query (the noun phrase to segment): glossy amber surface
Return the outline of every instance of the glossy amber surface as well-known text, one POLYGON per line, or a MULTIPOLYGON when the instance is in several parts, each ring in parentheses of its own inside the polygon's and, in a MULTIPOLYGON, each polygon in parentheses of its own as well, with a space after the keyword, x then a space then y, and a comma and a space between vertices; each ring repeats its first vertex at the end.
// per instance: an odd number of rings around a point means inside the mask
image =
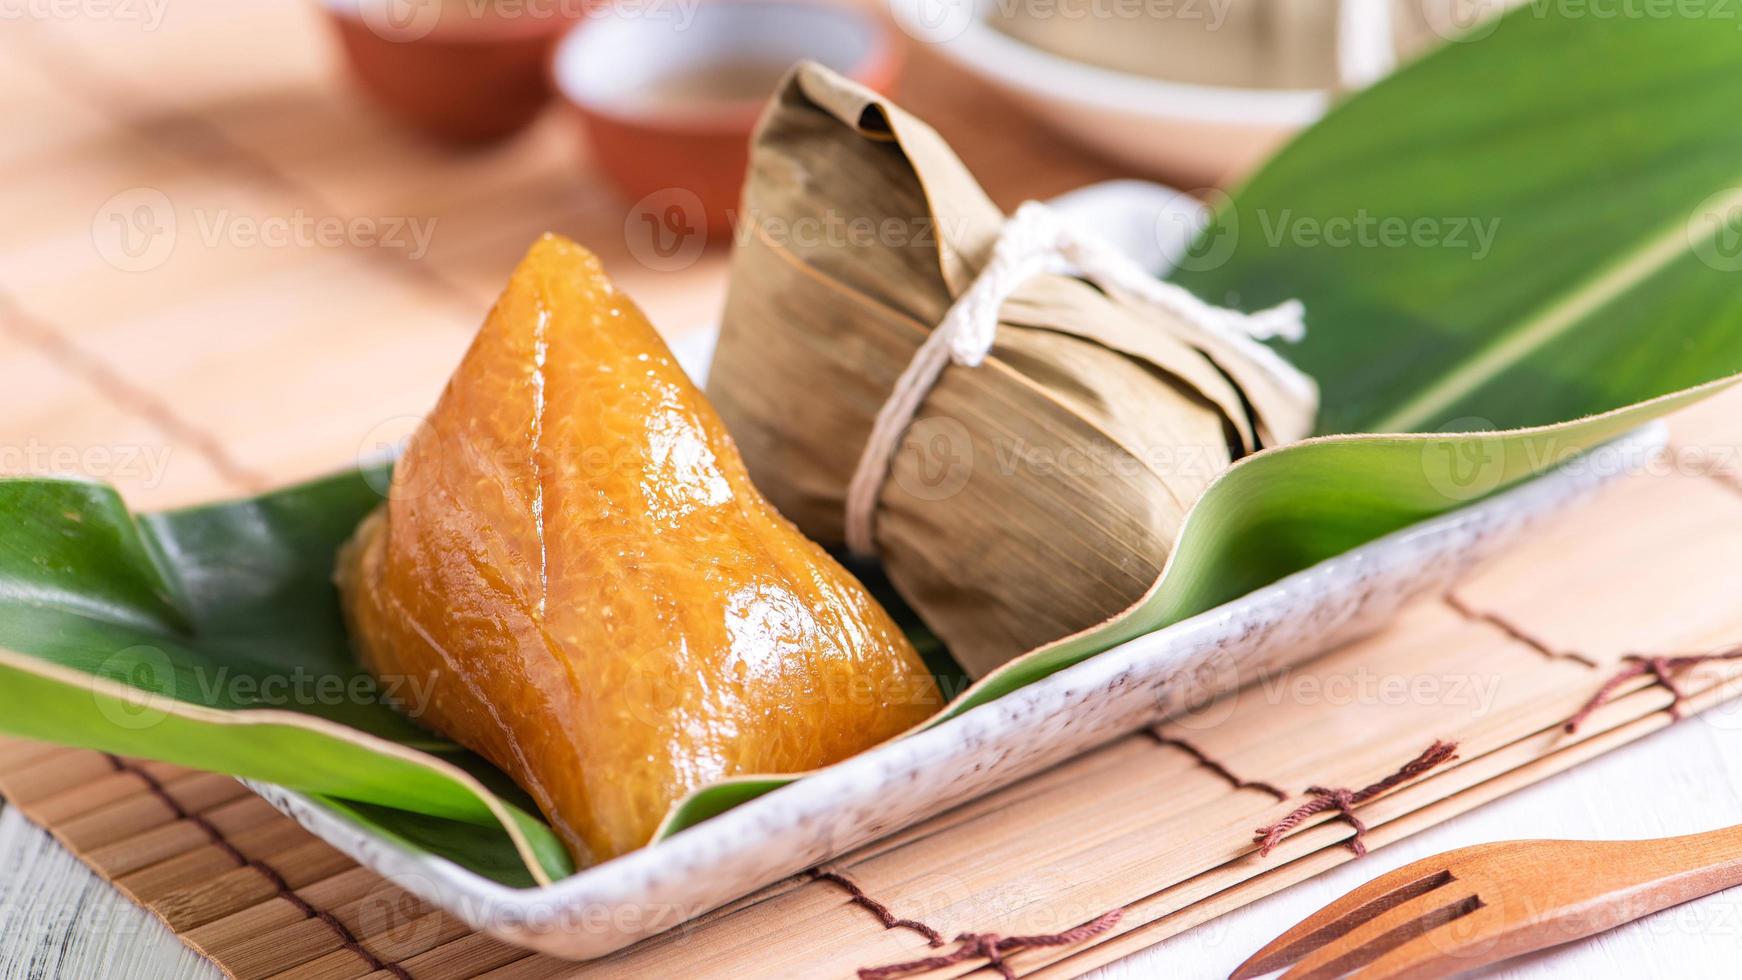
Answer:
POLYGON ((338 576, 355 644, 373 672, 417 678, 400 690, 431 690, 426 702, 405 705, 421 721, 494 761, 530 793, 583 867, 646 844, 673 802, 695 787, 735 774, 802 771, 839 760, 908 729, 941 706, 933 679, 900 630, 855 579, 779 515, 753 487, 727 432, 641 313, 606 279, 596 257, 568 240, 547 236, 524 259, 435 408, 396 468, 388 502, 363 525, 341 559, 338 576))

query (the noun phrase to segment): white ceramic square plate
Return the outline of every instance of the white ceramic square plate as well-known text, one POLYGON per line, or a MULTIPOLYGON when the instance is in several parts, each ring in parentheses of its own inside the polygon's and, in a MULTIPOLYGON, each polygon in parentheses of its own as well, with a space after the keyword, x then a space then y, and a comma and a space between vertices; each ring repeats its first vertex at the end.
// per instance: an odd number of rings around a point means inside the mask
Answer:
POLYGON ((480 930, 555 956, 581 960, 613 952, 773 882, 1171 715, 1207 691, 1223 690, 1299 662, 1383 625, 1406 600, 1432 589, 1443 589, 1479 559, 1501 548, 1530 524, 1567 506, 1663 448, 1668 430, 1657 422, 1593 452, 1617 465, 1570 465, 1459 510, 1396 532, 1168 628, 1133 640, 937 726, 888 743, 736 808, 665 841, 581 872, 543 889, 506 888, 449 862, 383 839, 311 799, 276 786, 251 784, 268 801, 359 862, 480 930))

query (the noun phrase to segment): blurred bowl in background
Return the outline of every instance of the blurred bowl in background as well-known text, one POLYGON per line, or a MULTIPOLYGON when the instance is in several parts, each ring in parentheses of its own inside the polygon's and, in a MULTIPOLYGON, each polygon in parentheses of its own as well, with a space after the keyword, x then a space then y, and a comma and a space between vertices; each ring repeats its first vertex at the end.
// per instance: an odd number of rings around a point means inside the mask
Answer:
POLYGON ((486 143, 507 137, 530 123, 552 95, 547 69, 549 55, 558 38, 587 12, 585 0, 530 0, 505 4, 488 0, 320 0, 335 27, 355 78, 373 101, 408 126, 435 139, 461 145, 486 143))
POLYGON ((1317 121, 1337 97, 1379 80, 1403 60, 1452 39, 1480 37, 1499 13, 1525 0, 1240 0, 1233 2, 1110 3, 1104 0, 888 0, 895 20, 905 33, 965 71, 994 85, 1064 135, 1123 163, 1187 186, 1223 185, 1254 168, 1297 131, 1317 121))
MULTIPOLYGON (((1083 20, 1024 25, 1017 32, 993 21, 1019 7, 995 0, 891 0, 891 8, 901 29, 967 72, 991 83, 1061 133, 1120 162, 1192 187, 1217 184, 1252 167, 1298 130, 1317 120, 1333 101, 1330 87, 1265 87, 1176 80, 1109 66, 1101 51, 1113 45, 1087 45, 1080 36, 1063 36, 1066 27, 1075 32, 1097 29, 1125 33, 1119 41, 1133 42, 1138 25, 1130 22, 1096 24, 1083 20), (1065 43, 1036 45, 1048 27, 1056 31, 1065 43), (1078 58, 1055 52, 1086 48, 1078 58)), ((1166 51, 1152 50, 1151 61, 1168 66, 1166 51)))
POLYGON ((747 167, 749 139, 763 107, 792 65, 806 59, 817 61, 870 87, 888 91, 898 67, 897 51, 884 24, 864 10, 802 0, 706 0, 693 7, 651 5, 618 13, 604 11, 575 27, 556 49, 552 71, 556 87, 578 118, 594 161, 628 199, 655 209, 674 202, 703 214, 694 216, 716 242, 729 235, 747 167))

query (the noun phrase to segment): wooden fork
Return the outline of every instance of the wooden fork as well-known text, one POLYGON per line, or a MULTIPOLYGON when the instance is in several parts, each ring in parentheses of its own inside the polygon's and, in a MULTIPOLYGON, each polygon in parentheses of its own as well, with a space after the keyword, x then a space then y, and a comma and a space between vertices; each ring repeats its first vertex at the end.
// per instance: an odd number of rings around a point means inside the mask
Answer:
POLYGON ((1421 860, 1375 878, 1296 925, 1239 966, 1230 980, 1245 980, 1288 967, 1285 980, 1325 980, 1346 975, 1367 978, 1444 976, 1591 935, 1660 910, 1742 884, 1742 825, 1684 837, 1631 841, 1511 841, 1472 846, 1421 860))

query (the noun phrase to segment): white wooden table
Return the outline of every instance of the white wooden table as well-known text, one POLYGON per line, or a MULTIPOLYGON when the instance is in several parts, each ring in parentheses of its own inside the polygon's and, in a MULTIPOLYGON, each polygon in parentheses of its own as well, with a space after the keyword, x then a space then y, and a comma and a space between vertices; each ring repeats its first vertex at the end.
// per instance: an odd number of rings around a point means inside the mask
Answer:
MULTIPOLYGON (((1096 980, 1220 977, 1286 927, 1365 880, 1423 856, 1478 842, 1529 837, 1638 838, 1691 833, 1742 821, 1742 704, 1701 715, 1577 768, 1211 922, 1096 972, 1096 980)), ((221 974, 182 945, 166 928, 93 875, 39 829, 10 810, 0 815, 0 973, 2 980, 104 977, 113 980, 208 980, 221 974)), ((1577 975, 1592 978, 1735 976, 1742 945, 1742 888, 1659 913, 1600 936, 1485 971, 1490 977, 1525 978, 1577 975)))

